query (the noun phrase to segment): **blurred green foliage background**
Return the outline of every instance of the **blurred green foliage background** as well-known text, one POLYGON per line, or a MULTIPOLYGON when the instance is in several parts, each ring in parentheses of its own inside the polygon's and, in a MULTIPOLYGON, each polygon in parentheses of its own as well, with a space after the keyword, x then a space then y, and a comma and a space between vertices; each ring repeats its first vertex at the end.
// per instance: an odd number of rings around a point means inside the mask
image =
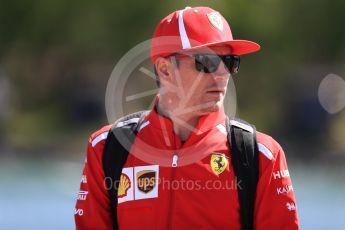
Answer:
MULTIPOLYGON (((332 114, 326 112, 319 103, 318 88, 323 78, 331 73, 345 78, 345 0, 322 0, 284 1, 262 0, 255 1, 231 0, 184 1, 180 0, 130 1, 101 0, 97 1, 34 0, 28 1, 0 0, 0 164, 8 179, 12 176, 10 163, 29 168, 61 161, 71 171, 70 175, 62 174, 62 180, 69 176, 70 186, 63 190, 76 192, 84 156, 88 137, 95 130, 108 123, 104 106, 105 89, 111 73, 118 60, 129 50, 140 42, 151 38, 154 28, 160 20, 174 10, 190 6, 207 5, 219 11, 229 22, 235 38, 257 41, 262 47, 260 52, 243 57, 240 72, 235 78, 238 102, 238 116, 256 124, 258 129, 272 135, 283 145, 291 168, 311 167, 313 171, 321 170, 321 165, 335 170, 334 175, 344 175, 345 155, 345 110, 332 114)), ((40 181, 40 177, 50 172, 49 167, 38 173, 36 181, 40 181)), ((72 219, 73 206, 62 206, 62 210, 70 209, 72 219)), ((68 205, 74 201, 68 191, 68 205)), ((154 81, 148 79, 147 84, 154 88, 154 81)), ((344 180, 334 182, 342 185, 344 180)), ((27 177, 27 183, 34 179, 27 177)), ((298 179, 298 174, 290 173, 298 179)), ((69 218, 68 227, 73 222, 69 218)), ((7 219, 4 223, 13 223, 7 219)))

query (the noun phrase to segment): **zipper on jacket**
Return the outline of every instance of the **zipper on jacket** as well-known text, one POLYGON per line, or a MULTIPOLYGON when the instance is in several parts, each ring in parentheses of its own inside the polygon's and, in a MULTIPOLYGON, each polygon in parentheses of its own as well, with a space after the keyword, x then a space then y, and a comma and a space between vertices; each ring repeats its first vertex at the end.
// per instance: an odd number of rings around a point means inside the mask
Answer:
POLYGON ((168 221, 168 230, 172 230, 173 220, 174 200, 174 191, 172 186, 171 185, 173 184, 172 182, 174 181, 176 172, 178 156, 176 152, 175 152, 172 157, 172 164, 170 182, 170 198, 169 204, 168 221))
POLYGON ((172 167, 177 167, 178 155, 176 153, 173 155, 172 162, 172 167))
MULTIPOLYGON (((173 142, 174 148, 173 148, 175 151, 172 156, 172 162, 171 166, 172 166, 171 170, 170 185, 171 185, 175 178, 176 170, 178 162, 178 155, 176 151, 177 147, 176 142, 176 135, 173 131, 173 142)), ((172 230, 173 222, 174 199, 174 191, 172 186, 170 186, 170 198, 169 203, 168 222, 168 230, 172 230)))

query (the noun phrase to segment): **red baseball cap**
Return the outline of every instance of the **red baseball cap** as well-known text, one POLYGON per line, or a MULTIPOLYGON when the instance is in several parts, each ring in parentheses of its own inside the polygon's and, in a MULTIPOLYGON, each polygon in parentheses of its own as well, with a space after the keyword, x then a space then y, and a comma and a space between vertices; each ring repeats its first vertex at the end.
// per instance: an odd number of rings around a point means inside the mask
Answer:
POLYGON ((161 21, 155 29, 151 43, 151 60, 153 64, 157 57, 162 57, 167 56, 173 53, 190 51, 198 48, 207 47, 218 45, 228 45, 231 49, 231 54, 236 55, 246 54, 258 51, 261 46, 254 42, 245 40, 234 40, 232 34, 229 24, 220 13, 208 7, 187 7, 184 9, 176 11, 170 14, 161 21))

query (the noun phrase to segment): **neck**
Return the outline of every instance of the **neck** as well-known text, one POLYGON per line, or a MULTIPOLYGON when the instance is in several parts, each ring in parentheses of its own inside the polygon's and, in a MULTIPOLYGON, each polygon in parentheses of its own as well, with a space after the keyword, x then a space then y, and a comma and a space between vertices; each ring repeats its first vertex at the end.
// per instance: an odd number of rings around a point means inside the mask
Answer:
POLYGON ((182 141, 186 141, 188 138, 190 134, 194 129, 196 126, 199 119, 200 115, 194 114, 187 114, 179 115, 171 108, 164 103, 163 100, 159 100, 157 104, 157 113, 164 116, 169 118, 172 121, 175 134, 178 135, 181 140, 182 141))

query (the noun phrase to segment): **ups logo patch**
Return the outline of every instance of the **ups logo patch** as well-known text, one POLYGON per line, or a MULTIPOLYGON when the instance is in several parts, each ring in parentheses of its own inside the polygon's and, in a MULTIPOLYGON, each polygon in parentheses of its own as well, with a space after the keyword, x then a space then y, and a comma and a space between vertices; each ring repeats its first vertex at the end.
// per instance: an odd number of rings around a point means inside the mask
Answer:
POLYGON ((137 186, 138 190, 144 193, 148 193, 153 190, 156 185, 156 171, 154 170, 145 170, 137 172, 136 176, 137 178, 137 186))

